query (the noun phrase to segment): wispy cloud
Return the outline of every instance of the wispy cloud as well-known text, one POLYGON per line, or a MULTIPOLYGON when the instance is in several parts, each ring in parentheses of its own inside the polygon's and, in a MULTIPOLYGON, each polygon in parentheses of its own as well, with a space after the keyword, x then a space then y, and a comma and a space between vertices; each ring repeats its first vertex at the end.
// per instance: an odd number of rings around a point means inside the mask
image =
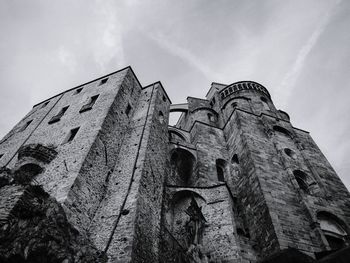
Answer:
MULTIPOLYGON (((118 13, 116 9, 115 11, 114 3, 110 1, 104 3, 97 12, 99 24, 97 29, 101 38, 96 40, 96 44, 94 48, 94 56, 97 63, 100 67, 101 72, 104 72, 110 61, 118 57, 118 61, 114 62, 116 67, 124 66, 124 50, 122 40, 123 33, 122 29, 122 25, 118 19, 118 13)), ((96 2, 99 3, 99 1, 96 2)))
POLYGON ((72 72, 75 72, 77 66, 77 62, 76 59, 72 53, 63 46, 61 46, 58 50, 57 54, 60 62, 65 66, 72 72))
POLYGON ((219 74, 216 72, 203 61, 195 55, 188 49, 184 47, 179 45, 172 41, 164 35, 162 34, 156 34, 148 36, 153 40, 160 46, 169 52, 173 55, 180 58, 184 61, 198 70, 204 75, 209 78, 213 80, 221 80, 223 77, 219 74))
POLYGON ((304 66, 305 61, 307 57, 317 42, 329 23, 336 7, 340 4, 341 0, 337 0, 331 9, 330 8, 320 21, 316 28, 307 40, 303 47, 300 50, 292 67, 287 73, 281 83, 279 87, 276 91, 280 101, 280 105, 286 106, 292 90, 304 66))

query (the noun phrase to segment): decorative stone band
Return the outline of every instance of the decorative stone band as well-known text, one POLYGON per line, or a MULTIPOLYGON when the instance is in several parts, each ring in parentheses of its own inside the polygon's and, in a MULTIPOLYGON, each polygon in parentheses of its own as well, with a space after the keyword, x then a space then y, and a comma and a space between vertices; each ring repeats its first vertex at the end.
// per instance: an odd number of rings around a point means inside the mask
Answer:
POLYGON ((261 84, 251 81, 241 81, 232 84, 228 86, 221 91, 220 90, 220 95, 221 99, 223 99, 235 92, 237 92, 243 90, 253 90, 261 92, 268 96, 270 98, 271 98, 269 93, 266 88, 261 85, 261 84))
POLYGON ((42 162, 47 163, 49 163, 56 157, 57 153, 53 148, 44 146, 40 144, 30 144, 23 146, 19 149, 18 154, 18 159, 20 160, 26 157, 30 157, 42 162))

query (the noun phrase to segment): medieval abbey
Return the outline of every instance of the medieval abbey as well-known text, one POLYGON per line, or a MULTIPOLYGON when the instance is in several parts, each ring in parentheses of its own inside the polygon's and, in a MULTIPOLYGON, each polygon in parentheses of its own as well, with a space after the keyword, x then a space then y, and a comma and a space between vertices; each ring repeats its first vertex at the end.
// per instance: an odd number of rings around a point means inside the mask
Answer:
POLYGON ((275 108, 268 90, 260 84, 253 81, 241 81, 228 85, 212 83, 205 99, 188 97, 185 104, 172 104, 160 82, 142 87, 132 69, 129 67, 63 92, 36 105, 0 142, 0 262, 10 263, 27 262, 52 262, 56 263, 93 262, 229 263, 282 262, 350 262, 349 236, 350 230, 350 194, 307 131, 292 126, 288 114, 275 108), (182 112, 176 126, 168 126, 169 112, 182 112))

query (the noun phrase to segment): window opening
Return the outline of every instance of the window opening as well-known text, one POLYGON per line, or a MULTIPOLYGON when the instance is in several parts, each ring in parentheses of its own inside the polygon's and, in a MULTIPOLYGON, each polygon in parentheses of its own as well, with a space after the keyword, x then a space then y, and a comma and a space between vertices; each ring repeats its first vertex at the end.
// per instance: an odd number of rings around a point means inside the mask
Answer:
POLYGON ((339 220, 333 215, 329 213, 325 212, 319 212, 317 216, 318 222, 320 223, 320 227, 328 243, 328 244, 332 250, 337 250, 343 248, 345 245, 345 239, 347 235, 347 233, 339 220))
POLYGON ((65 141, 65 143, 67 143, 73 141, 73 140, 78 132, 80 127, 76 127, 78 128, 75 128, 71 130, 70 131, 65 141))
POLYGON ((21 132, 27 129, 28 127, 32 122, 32 120, 30 120, 26 122, 19 131, 20 132, 21 132))
POLYGON ((81 113, 85 111, 91 110, 99 96, 100 95, 96 95, 91 97, 89 102, 87 104, 83 105, 79 112, 81 113))
POLYGON ((284 151, 286 154, 288 156, 293 159, 297 159, 296 153, 292 150, 288 148, 285 148, 284 151))
POLYGON ((231 163, 234 164, 239 164, 239 162, 237 154, 234 154, 231 160, 231 163))
POLYGON ((44 103, 41 108, 45 108, 49 103, 51 101, 48 101, 44 103))
POLYGON ((0 154, 0 160, 2 158, 4 154, 0 154))
POLYGON ((221 159, 217 159, 216 162, 217 177, 218 181, 223 182, 225 182, 225 178, 224 173, 225 173, 226 163, 225 161, 221 159))
POLYGON ((218 166, 216 167, 217 169, 217 173, 218 181, 222 182, 226 181, 224 179, 224 173, 222 167, 218 166))
POLYGON ((164 116, 162 112, 160 110, 159 113, 159 120, 161 124, 164 122, 164 116))
POLYGON ((302 190, 307 193, 309 193, 309 184, 307 182, 307 175, 303 172, 299 170, 294 170, 293 173, 298 184, 301 190, 302 190))
POLYGON ((75 94, 77 94, 82 93, 80 92, 84 89, 82 88, 78 88, 77 90, 76 88, 75 94))
POLYGON ((69 107, 70 106, 65 106, 67 107, 63 107, 58 114, 52 117, 48 123, 50 124, 60 121, 61 118, 65 113, 69 107))
POLYGON ((108 78, 104 78, 106 79, 102 79, 100 82, 99 86, 105 84, 108 80, 108 78))
POLYGON ((264 97, 259 98, 262 100, 260 101, 264 101, 262 102, 267 103, 268 102, 266 98, 264 97))
POLYGON ((131 104, 128 104, 126 109, 125 112, 126 115, 129 116, 129 114, 132 108, 130 105, 131 104))

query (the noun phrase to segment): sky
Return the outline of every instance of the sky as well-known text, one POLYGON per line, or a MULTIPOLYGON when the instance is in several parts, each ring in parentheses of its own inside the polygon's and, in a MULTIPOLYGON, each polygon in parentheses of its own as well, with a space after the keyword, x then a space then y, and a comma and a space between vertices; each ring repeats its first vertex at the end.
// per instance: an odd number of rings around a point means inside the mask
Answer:
POLYGON ((241 80, 252 80, 260 83, 268 89, 277 108, 289 113, 293 126, 308 131, 349 189, 350 185, 350 134, 350 102, 350 1, 344 0, 214 0, 114 0, 49 0, 0 0, 0 82, 0 137, 4 136, 36 103, 70 88, 130 65, 144 86, 157 81, 161 81, 173 103, 183 103, 188 96, 204 98, 212 82, 229 84, 241 80))

